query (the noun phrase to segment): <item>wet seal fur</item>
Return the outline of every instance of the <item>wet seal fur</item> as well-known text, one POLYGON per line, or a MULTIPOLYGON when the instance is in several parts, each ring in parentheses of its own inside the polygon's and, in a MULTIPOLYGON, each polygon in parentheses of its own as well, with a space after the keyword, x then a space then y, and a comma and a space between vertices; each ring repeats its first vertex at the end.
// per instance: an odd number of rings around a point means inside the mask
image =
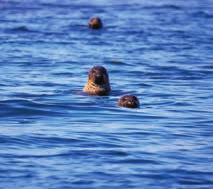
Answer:
POLYGON ((111 91, 110 83, 109 81, 109 77, 107 71, 104 67, 100 66, 94 66, 89 72, 88 76, 88 80, 86 84, 83 89, 84 92, 90 95, 94 95, 103 96, 109 95, 109 94, 111 91))
POLYGON ((126 96, 122 96, 118 101, 118 105, 122 107, 131 108, 139 108, 140 104, 138 98, 136 96, 132 95, 124 95, 126 96))
POLYGON ((99 29, 103 27, 103 25, 101 19, 98 17, 94 17, 90 19, 88 24, 89 28, 94 29, 99 29))

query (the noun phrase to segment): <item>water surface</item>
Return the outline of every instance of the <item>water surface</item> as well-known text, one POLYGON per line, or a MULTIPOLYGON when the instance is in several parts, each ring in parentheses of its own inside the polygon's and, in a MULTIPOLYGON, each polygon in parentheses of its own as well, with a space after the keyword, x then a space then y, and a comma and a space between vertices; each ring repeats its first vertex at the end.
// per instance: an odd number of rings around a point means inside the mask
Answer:
POLYGON ((0 7, 0 113, 0 189, 25 188, 33 188, 63 189, 67 188, 86 189, 124 188, 177 189, 213 189, 213 154, 212 150, 213 120, 213 63, 213 2, 209 0, 173 0, 152 1, 138 0, 128 1, 96 0, 92 1, 80 0, 73 1, 63 0, 26 0, 22 1, 14 0, 0 0, 0 7), (86 81, 88 70, 95 65, 103 65, 108 69, 113 92, 109 97, 93 97, 80 93, 86 81), (118 107, 116 103, 119 97, 124 94, 132 94, 137 95, 141 103, 140 109, 127 109, 118 107), (101 16, 105 27, 101 30, 93 31, 87 28, 88 19, 95 15, 101 16))

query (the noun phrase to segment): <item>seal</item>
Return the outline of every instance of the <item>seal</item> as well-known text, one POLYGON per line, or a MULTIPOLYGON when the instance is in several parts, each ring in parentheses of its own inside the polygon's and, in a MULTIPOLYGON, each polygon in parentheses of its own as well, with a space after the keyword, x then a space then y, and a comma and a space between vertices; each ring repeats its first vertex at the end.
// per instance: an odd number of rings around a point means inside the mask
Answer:
POLYGON ((118 101, 118 105, 122 107, 131 108, 139 108, 140 104, 138 98, 136 96, 132 95, 124 95, 126 96, 122 96, 118 101))
POLYGON ((88 24, 89 26, 89 28, 94 29, 99 29, 103 27, 103 25, 101 19, 98 17, 94 17, 90 19, 88 24))
POLYGON ((90 95, 94 95, 103 96, 109 95, 109 94, 111 90, 109 79, 109 77, 107 71, 104 67, 100 66, 94 66, 89 72, 88 76, 88 80, 86 84, 83 89, 84 92, 90 95))

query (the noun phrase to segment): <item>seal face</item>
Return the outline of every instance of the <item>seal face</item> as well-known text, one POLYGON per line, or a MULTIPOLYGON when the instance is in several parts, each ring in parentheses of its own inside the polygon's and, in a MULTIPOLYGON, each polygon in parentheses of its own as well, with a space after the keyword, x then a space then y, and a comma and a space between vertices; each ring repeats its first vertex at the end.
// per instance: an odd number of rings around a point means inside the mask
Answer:
POLYGON ((101 19, 98 17, 94 17, 90 19, 88 24, 89 26, 89 28, 94 29, 99 29, 103 27, 103 25, 101 19))
POLYGON ((136 96, 130 95, 126 95, 124 96, 123 96, 119 99, 118 104, 120 106, 130 108, 139 108, 140 104, 138 98, 136 96))
POLYGON ((109 81, 109 77, 107 71, 104 67, 100 66, 94 66, 89 72, 88 76, 88 80, 83 90, 85 92, 89 94, 90 95, 95 95, 104 96, 109 94, 111 90, 111 89, 109 81))

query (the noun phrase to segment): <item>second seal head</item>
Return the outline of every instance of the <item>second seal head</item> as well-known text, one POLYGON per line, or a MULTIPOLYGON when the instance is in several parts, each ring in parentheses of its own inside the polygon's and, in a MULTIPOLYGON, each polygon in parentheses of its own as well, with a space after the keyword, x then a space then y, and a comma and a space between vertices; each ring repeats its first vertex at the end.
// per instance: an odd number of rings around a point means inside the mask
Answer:
POLYGON ((118 105, 122 107, 131 108, 139 108, 140 104, 138 98, 136 96, 132 95, 124 95, 126 96, 122 96, 118 101, 118 105))
POLYGON ((89 28, 94 29, 99 29, 103 27, 103 25, 101 19, 98 17, 94 17, 90 19, 88 24, 89 26, 89 28))

